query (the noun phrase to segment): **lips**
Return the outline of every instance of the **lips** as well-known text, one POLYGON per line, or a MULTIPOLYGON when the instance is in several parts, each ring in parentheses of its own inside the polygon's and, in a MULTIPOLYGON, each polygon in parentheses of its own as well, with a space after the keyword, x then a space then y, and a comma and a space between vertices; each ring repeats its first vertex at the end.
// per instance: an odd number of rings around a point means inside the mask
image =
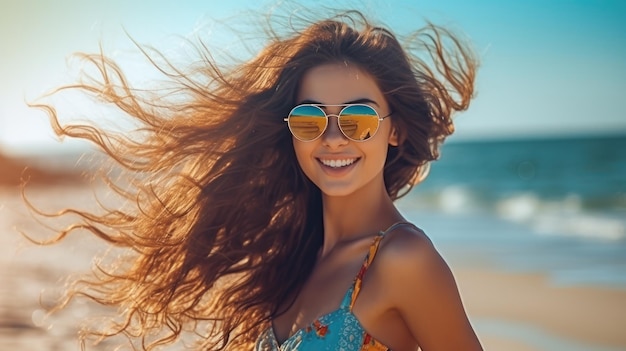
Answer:
POLYGON ((358 160, 358 158, 347 158, 343 159, 319 159, 320 162, 325 166, 332 168, 340 168, 352 165, 352 164, 358 160))

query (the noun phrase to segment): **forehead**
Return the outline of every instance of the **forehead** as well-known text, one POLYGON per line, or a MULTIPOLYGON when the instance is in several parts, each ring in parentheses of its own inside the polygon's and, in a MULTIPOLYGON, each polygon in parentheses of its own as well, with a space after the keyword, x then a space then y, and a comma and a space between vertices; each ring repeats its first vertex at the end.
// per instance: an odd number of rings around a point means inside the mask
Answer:
POLYGON ((297 102, 308 101, 314 101, 325 104, 341 104, 350 101, 366 98, 373 100, 380 104, 384 102, 384 96, 380 90, 376 81, 369 73, 354 65, 347 63, 333 63, 317 66, 308 70, 303 76, 301 80, 297 97, 297 102))

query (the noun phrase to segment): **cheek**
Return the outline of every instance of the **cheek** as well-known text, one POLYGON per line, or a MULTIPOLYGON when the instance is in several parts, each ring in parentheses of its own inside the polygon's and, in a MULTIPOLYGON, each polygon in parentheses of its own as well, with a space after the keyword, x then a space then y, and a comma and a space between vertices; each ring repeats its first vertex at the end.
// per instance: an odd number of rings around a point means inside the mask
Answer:
POLYGON ((310 162, 311 146, 307 145, 312 143, 305 143, 298 140, 294 138, 293 143, 294 151, 299 165, 301 169, 306 169, 307 163, 310 162))

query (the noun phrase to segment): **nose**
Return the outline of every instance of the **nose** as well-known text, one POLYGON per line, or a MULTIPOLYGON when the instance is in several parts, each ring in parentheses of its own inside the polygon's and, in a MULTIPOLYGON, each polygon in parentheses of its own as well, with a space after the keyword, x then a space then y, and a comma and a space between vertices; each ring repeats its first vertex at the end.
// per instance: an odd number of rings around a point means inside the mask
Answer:
POLYGON ((322 141, 324 145, 330 148, 335 148, 347 144, 349 141, 341 131, 339 125, 338 116, 333 114, 328 114, 328 125, 322 136, 322 141))

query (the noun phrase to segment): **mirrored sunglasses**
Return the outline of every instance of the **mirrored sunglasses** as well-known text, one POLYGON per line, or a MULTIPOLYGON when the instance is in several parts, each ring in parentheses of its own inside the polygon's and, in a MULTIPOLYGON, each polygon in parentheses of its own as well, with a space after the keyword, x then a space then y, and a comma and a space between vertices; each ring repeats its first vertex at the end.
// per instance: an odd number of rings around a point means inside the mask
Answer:
POLYGON ((318 104, 302 104, 293 108, 289 114, 285 119, 293 136, 300 141, 311 141, 315 140, 321 136, 327 128, 329 117, 333 116, 337 117, 339 128, 345 137, 353 141, 364 141, 374 136, 378 129, 381 121, 390 116, 391 113, 381 118, 375 109, 369 105, 361 104, 326 105, 318 104), (322 107, 332 107, 334 106, 343 106, 342 110, 337 115, 333 114, 326 114, 322 107))

